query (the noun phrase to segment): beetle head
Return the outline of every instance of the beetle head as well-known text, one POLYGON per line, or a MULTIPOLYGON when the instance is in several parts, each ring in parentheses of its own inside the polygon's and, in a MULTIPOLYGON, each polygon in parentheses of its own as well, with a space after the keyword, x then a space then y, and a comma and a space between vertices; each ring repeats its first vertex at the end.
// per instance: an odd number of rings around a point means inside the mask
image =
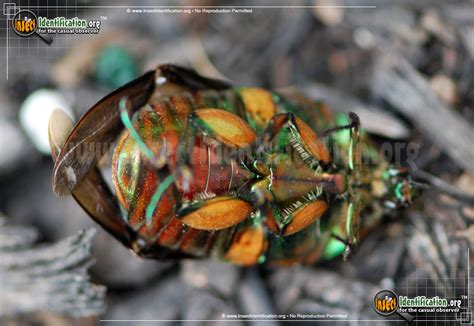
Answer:
POLYGON ((416 197, 420 196, 421 190, 417 183, 412 178, 408 170, 409 169, 390 166, 382 172, 379 179, 375 182, 378 183, 377 187, 383 187, 377 191, 387 208, 395 208, 408 207, 416 197))

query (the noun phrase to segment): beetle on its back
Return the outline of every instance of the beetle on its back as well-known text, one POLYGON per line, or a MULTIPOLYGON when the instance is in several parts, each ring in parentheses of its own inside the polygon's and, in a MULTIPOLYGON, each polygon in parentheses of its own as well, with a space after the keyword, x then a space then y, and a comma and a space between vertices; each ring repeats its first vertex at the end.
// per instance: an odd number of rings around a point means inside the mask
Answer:
POLYGON ((215 255, 236 264, 251 265, 268 261, 281 264, 310 263, 321 257, 333 258, 357 243, 360 232, 365 232, 377 222, 386 211, 409 204, 417 191, 405 170, 387 165, 361 131, 358 117, 351 112, 345 124, 339 126, 323 103, 316 103, 297 96, 284 96, 260 88, 234 87, 224 82, 204 78, 187 69, 170 65, 163 65, 109 95, 89 110, 72 131, 60 150, 56 149, 56 162, 53 174, 53 189, 57 195, 72 194, 89 215, 119 240, 140 255, 158 259, 215 255), (108 189, 96 165, 100 155, 89 149, 96 141, 115 147, 112 162, 112 173, 115 195, 108 189))

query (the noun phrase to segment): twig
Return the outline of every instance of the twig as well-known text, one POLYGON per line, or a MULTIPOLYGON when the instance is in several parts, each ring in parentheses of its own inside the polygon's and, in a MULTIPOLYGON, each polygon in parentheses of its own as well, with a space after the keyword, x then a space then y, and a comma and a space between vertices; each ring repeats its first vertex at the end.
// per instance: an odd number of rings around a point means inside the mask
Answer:
POLYGON ((462 168, 474 172, 474 150, 472 144, 474 137, 474 131, 467 121, 441 101, 431 89, 426 79, 422 76, 404 59, 394 57, 387 54, 390 59, 382 61, 375 70, 372 86, 374 94, 385 100, 396 109, 406 116, 423 131, 425 135, 441 148, 462 168))
POLYGON ((359 117, 361 121, 362 127, 373 133, 386 137, 396 139, 405 139, 410 135, 410 131, 404 123, 391 114, 387 113, 376 107, 371 105, 365 104, 358 100, 336 89, 317 83, 312 83, 302 88, 304 93, 313 99, 318 100, 324 100, 331 108, 337 112, 342 112, 347 113, 351 111, 355 112, 359 117))
POLYGON ((9 317, 44 311, 75 317, 96 316, 103 312, 104 308, 105 287, 92 284, 87 273, 87 269, 91 264, 90 248, 92 239, 95 233, 95 229, 82 230, 77 234, 51 245, 45 245, 29 248, 37 236, 33 229, 18 227, 0 226, 0 280, 1 284, 0 299, 1 306, 0 317, 9 317))

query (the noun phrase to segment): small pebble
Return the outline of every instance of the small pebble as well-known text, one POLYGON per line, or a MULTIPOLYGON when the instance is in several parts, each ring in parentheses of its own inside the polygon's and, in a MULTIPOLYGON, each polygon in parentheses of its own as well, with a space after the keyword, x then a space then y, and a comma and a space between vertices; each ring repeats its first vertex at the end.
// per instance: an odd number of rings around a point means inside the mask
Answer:
POLYGON ((454 81, 448 77, 444 75, 435 75, 430 81, 430 85, 434 92, 445 102, 452 105, 456 102, 457 96, 457 90, 456 85, 454 81))
POLYGON ((314 15, 323 23, 326 25, 331 26, 337 25, 341 23, 344 15, 344 9, 341 7, 337 7, 343 5, 338 1, 314 0, 313 3, 314 6, 313 11, 314 15))
POLYGON ((392 223, 387 226, 386 233, 389 238, 395 238, 403 234, 403 228, 401 224, 399 223, 392 223))
POLYGON ((464 230, 460 230, 456 232, 456 237, 460 238, 464 238, 468 240, 469 242, 474 243, 474 225, 471 225, 471 226, 464 230))
POLYGON ((19 118, 21 126, 31 141, 38 151, 44 154, 50 154, 50 149, 48 131, 49 120, 51 114, 55 109, 59 109, 63 111, 72 118, 73 116, 72 110, 64 97, 58 92, 54 90, 41 89, 34 92, 27 97, 20 107, 19 118))
POLYGON ((453 205, 456 204, 456 200, 450 196, 445 194, 440 194, 439 197, 440 201, 445 204, 449 205, 453 205))
POLYGON ((466 172, 467 173, 463 173, 460 177, 456 179, 455 184, 455 185, 463 191, 470 195, 474 195, 474 177, 473 175, 466 172))
POLYGON ((349 64, 347 56, 344 52, 340 51, 333 51, 335 52, 331 53, 328 59, 328 63, 330 68, 331 73, 335 74, 333 75, 343 74, 348 70, 349 64))
POLYGON ((393 279, 388 277, 383 279, 382 279, 380 283, 381 288, 386 289, 394 289, 395 287, 395 283, 393 279))
POLYGON ((474 208, 467 206, 465 207, 463 207, 462 210, 463 215, 473 221, 474 221, 474 208))
POLYGON ((367 50, 371 49, 375 47, 375 43, 376 41, 374 35, 368 29, 362 28, 358 28, 354 30, 353 36, 354 42, 362 49, 367 50))

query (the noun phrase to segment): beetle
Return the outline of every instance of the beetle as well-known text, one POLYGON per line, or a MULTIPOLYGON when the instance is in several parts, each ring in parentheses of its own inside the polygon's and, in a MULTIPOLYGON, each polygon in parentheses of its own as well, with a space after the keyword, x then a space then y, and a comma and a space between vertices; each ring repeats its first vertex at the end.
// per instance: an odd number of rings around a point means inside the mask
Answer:
POLYGON ((50 136, 55 162, 51 184, 56 195, 72 195, 91 217, 118 240, 140 256, 157 259, 216 256, 235 264, 247 266, 265 262, 287 265, 298 263, 310 264, 321 258, 331 258, 348 252, 386 213, 410 204, 419 191, 406 169, 391 165, 382 159, 366 134, 361 130, 358 116, 352 112, 340 122, 331 113, 324 103, 312 101, 298 94, 282 94, 260 88, 234 86, 227 82, 206 78, 187 68, 165 64, 118 89, 98 102, 81 118, 63 142, 57 134, 58 126, 50 123, 50 136), (113 149, 112 166, 113 192, 104 179, 98 166, 105 149, 113 149))

